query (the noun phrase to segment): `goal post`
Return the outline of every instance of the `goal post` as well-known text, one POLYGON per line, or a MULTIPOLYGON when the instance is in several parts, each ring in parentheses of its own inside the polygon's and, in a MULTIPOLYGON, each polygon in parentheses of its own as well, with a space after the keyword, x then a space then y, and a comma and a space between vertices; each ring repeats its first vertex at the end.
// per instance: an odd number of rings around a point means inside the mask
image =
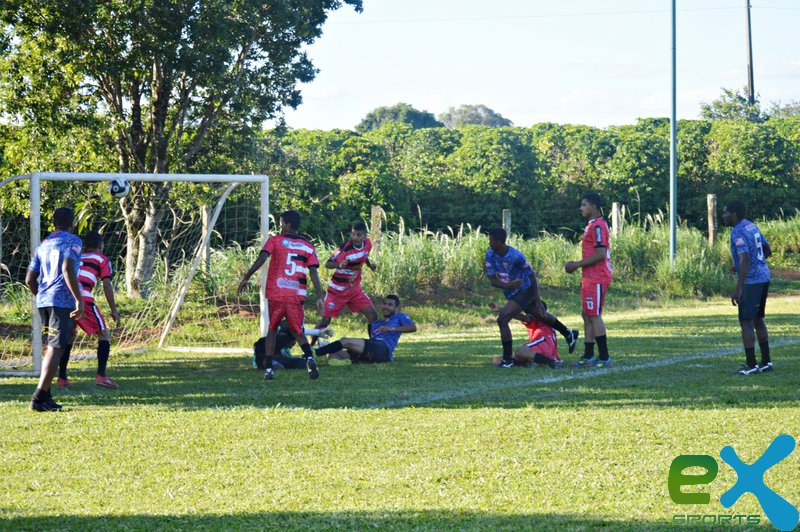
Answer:
MULTIPOLYGON (((212 221, 203 229, 200 249, 204 244, 208 248, 210 237, 221 208, 229 193, 240 184, 251 183, 259 186, 258 204, 259 216, 259 231, 262 244, 269 236, 269 177, 265 175, 195 174, 99 173, 35 172, 30 174, 15 176, 0 181, 0 189, 9 183, 16 181, 28 181, 30 189, 29 252, 27 259, 31 259, 40 243, 42 202, 41 187, 43 181, 96 182, 108 182, 118 178, 124 178, 131 182, 163 183, 168 182, 202 184, 225 184, 229 185, 221 198, 212 221)), ((0 371, 0 375, 38 376, 41 372, 43 343, 42 342, 42 325, 34 299, 31 304, 31 363, 24 366, 30 367, 32 371, 0 371)), ((267 302, 265 296, 267 269, 266 265, 261 268, 259 298, 260 325, 261 335, 266 335, 268 321, 267 302)), ((179 309, 180 301, 171 312, 168 322, 171 326, 179 309)), ((13 365, 1 361, 0 370, 4 370, 13 365)), ((158 345, 163 345, 166 334, 166 322, 165 330, 158 345)), ((192 276, 196 270, 196 265, 190 272, 192 276)), ((184 284, 187 290, 190 279, 184 284)), ((178 299, 186 296, 184 292, 178 299)))

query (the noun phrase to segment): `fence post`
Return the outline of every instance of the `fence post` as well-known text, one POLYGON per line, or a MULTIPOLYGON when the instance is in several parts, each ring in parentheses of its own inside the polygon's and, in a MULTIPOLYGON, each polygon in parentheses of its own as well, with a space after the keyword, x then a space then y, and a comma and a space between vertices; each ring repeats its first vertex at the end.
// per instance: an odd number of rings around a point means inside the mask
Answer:
POLYGON ((511 234, 511 209, 502 209, 502 227, 506 232, 507 236, 511 234))
POLYGON ((372 243, 372 250, 375 256, 377 255, 380 243, 382 230, 382 220, 385 215, 385 213, 381 207, 377 205, 373 205, 371 208, 370 227, 370 239, 372 243))
POLYGON ((717 196, 714 194, 707 194, 707 208, 708 230, 708 247, 710 248, 714 246, 717 234, 717 196))
MULTIPOLYGON (((211 214, 211 207, 208 205, 203 205, 201 210, 202 224, 202 234, 206 235, 208 231, 211 214)), ((202 271, 208 274, 210 262, 210 244, 202 249, 202 271)))
POLYGON ((619 202, 612 202, 612 211, 611 215, 612 225, 612 235, 615 237, 619 235, 622 231, 622 221, 621 210, 619 202))

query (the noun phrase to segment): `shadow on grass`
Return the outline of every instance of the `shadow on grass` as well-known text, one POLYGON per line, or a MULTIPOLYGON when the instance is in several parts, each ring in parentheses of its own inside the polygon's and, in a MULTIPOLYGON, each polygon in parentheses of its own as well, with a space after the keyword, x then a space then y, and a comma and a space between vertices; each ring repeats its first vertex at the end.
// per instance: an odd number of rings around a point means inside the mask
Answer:
POLYGON ((615 530, 675 530, 669 522, 671 516, 659 521, 592 518, 584 515, 545 514, 539 515, 494 515, 482 513, 439 510, 410 510, 406 511, 378 511, 374 512, 354 511, 330 512, 272 512, 226 515, 138 515, 116 516, 48 516, 38 517, 0 518, 0 528, 20 531, 63 530, 292 530, 361 530, 365 529, 392 530, 592 530, 600 529, 615 530))
MULTIPOLYGON (((551 408, 588 406, 593 408, 654 407, 714 408, 736 406, 800 404, 796 391, 796 376, 800 370, 800 338, 793 345, 773 348, 776 372, 744 378, 730 374, 743 360, 738 336, 732 335, 730 319, 722 323, 718 316, 691 317, 692 334, 677 335, 673 333, 687 327, 686 320, 674 317, 644 318, 626 323, 626 331, 651 330, 662 336, 611 336, 610 343, 617 367, 605 370, 531 368, 496 369, 490 366, 490 355, 498 352, 497 342, 474 336, 430 340, 410 338, 402 343, 394 364, 321 367, 321 379, 311 382, 304 370, 277 372, 275 381, 265 382, 260 371, 253 370, 248 357, 227 355, 163 355, 112 358, 111 374, 122 386, 117 392, 96 387, 93 382, 92 362, 84 362, 71 372, 74 388, 54 392, 67 409, 144 405, 190 409, 248 407, 353 408, 401 408, 411 406, 446 408, 485 407, 510 408, 551 408), (711 352, 716 356, 695 358, 691 354, 711 352)), ((35 385, 32 379, 0 379, 0 402, 26 402, 35 385)), ((777 328, 798 329, 789 326, 797 316, 780 315, 771 317, 777 328)), ((577 355, 563 356, 570 363, 577 355)))

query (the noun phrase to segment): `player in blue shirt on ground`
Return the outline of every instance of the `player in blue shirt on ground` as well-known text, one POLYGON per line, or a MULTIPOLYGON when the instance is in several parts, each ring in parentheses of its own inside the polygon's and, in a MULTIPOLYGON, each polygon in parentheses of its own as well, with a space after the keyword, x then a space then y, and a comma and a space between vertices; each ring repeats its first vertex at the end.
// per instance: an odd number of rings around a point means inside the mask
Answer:
POLYGON ((408 315, 399 311, 400 307, 400 300, 397 295, 389 294, 384 299, 382 306, 383 319, 377 320, 370 324, 370 339, 352 338, 343 338, 317 349, 318 355, 328 355, 329 364, 336 365, 355 363, 377 363, 393 361, 393 354, 399 342, 401 334, 416 332, 417 326, 408 315))
POLYGON ((536 321, 545 323, 562 334, 567 341, 569 353, 574 352, 578 337, 578 330, 570 330, 551 314, 547 313, 539 296, 537 277, 525 256, 521 252, 506 244, 507 234, 503 228, 494 228, 489 233, 489 248, 485 255, 485 272, 493 287, 502 289, 507 300, 497 320, 500 330, 503 353, 502 360, 496 367, 501 368, 509 368, 514 367, 512 353, 513 338, 509 323, 523 311, 531 315, 536 321))
POLYGON ((749 375, 773 371, 769 349, 768 330, 764 319, 770 281, 770 270, 765 260, 772 254, 768 241, 754 223, 746 219, 746 205, 740 200, 732 200, 725 205, 723 213, 723 223, 731 228, 730 243, 733 260, 733 270, 737 275, 737 284, 731 299, 734 306, 738 306, 738 313, 747 363, 736 373, 742 375, 749 375), (761 353, 761 364, 756 363, 754 342, 757 336, 761 353))
POLYGON ((54 219, 55 230, 42 241, 35 251, 24 281, 36 299, 36 303, 42 322, 43 331, 47 337, 47 347, 43 361, 39 383, 30 403, 31 411, 59 411, 62 407, 53 400, 51 393, 51 383, 58 369, 60 358, 72 335, 75 321, 84 318, 84 306, 78 281, 78 272, 81 261, 82 241, 71 232, 75 216, 71 208, 62 207, 55 210, 54 219))

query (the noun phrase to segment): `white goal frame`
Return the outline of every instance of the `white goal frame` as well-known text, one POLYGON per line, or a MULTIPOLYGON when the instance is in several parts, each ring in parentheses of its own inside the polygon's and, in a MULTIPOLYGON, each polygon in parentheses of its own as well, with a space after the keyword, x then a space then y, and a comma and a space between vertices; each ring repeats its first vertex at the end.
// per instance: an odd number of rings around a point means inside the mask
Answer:
MULTIPOLYGON (((0 188, 11 182, 28 180, 30 184, 30 252, 31 260, 40 243, 41 225, 40 217, 41 211, 41 181, 66 181, 107 182, 122 177, 132 182, 179 182, 202 183, 260 183, 260 230, 262 243, 269 237, 269 175, 199 174, 99 173, 37 172, 28 174, 14 176, 0 181, 0 188)), ((17 371, 0 373, 7 376, 40 376, 42 361, 42 324, 34 298, 31 307, 32 325, 31 340, 33 363, 33 371, 29 372, 17 371)), ((267 275, 267 264, 261 268, 260 283, 260 328, 262 337, 266 335, 268 324, 268 309, 265 294, 267 275)), ((204 242, 210 235, 210 231, 214 228, 211 223, 208 235, 204 235, 204 242)))

